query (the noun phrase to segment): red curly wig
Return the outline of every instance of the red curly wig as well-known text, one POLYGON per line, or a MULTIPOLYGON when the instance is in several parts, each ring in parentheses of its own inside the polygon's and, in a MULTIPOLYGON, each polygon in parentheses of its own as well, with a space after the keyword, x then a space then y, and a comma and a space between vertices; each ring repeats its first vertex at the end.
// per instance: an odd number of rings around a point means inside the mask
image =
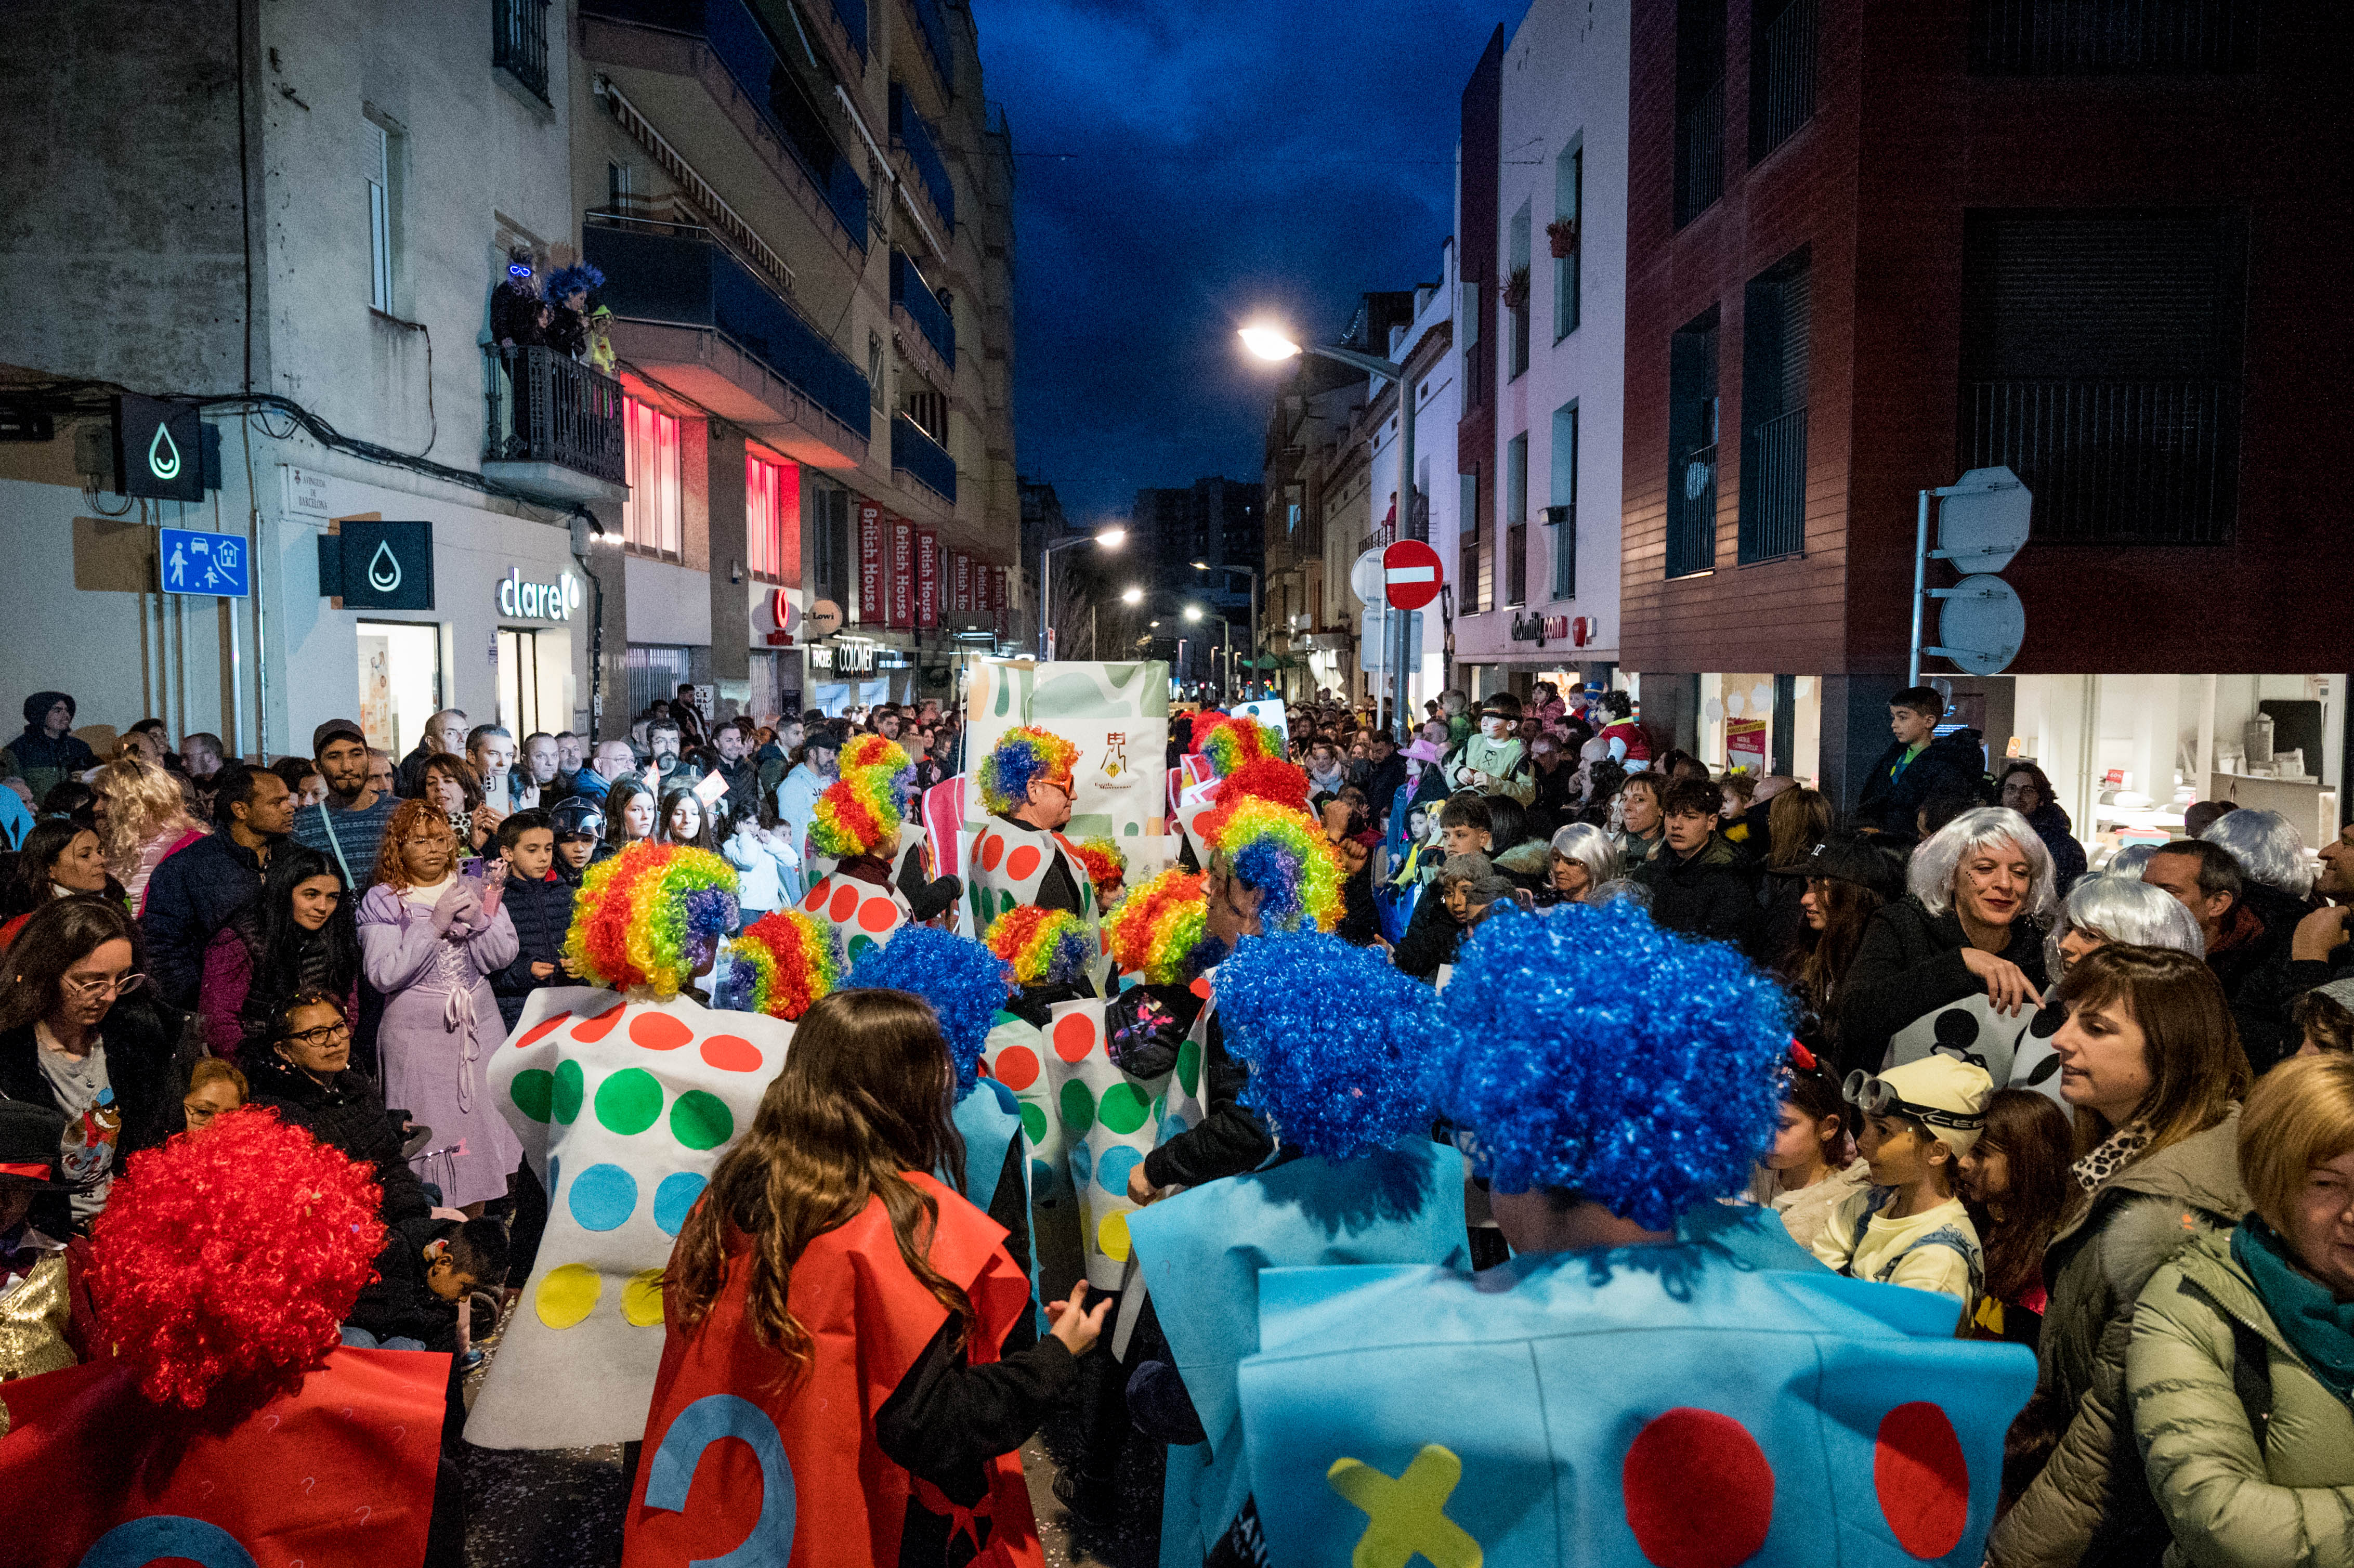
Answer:
MULTIPOLYGON (((401 800, 387 821, 377 855, 376 881, 405 894, 413 885, 408 878, 402 853, 403 841, 421 830, 437 827, 449 832, 448 816, 436 805, 419 797, 401 800)), ((450 865, 453 872, 468 847, 459 843, 450 865)))

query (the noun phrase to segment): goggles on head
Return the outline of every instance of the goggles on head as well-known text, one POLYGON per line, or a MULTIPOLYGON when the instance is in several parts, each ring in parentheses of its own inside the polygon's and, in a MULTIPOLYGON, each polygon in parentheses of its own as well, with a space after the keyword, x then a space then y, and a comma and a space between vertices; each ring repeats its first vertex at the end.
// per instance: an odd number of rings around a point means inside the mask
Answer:
POLYGON ((1842 1086, 1842 1097, 1869 1116, 1904 1115, 1929 1125, 1964 1131, 1982 1130, 1986 1120, 1982 1113, 1966 1113, 1905 1101, 1885 1079, 1859 1069, 1850 1073, 1842 1086))

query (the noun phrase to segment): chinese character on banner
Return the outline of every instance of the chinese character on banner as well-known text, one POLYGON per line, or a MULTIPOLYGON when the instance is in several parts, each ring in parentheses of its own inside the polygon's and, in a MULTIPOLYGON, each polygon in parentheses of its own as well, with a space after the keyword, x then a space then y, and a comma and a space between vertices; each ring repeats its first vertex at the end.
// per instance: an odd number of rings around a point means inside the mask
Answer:
POLYGON ((885 544, 884 514, 878 503, 861 502, 858 515, 859 570, 858 619, 862 621, 879 624, 885 620, 885 544))
POLYGON ((888 626, 904 630, 913 624, 914 525, 910 520, 894 515, 888 518, 890 559, 888 626))
POLYGON ((917 625, 925 629, 936 628, 939 623, 939 584, 938 535, 936 530, 923 529, 917 534, 916 567, 917 625))
POLYGON ((972 558, 964 551, 954 551, 952 555, 952 610, 968 614, 973 610, 972 558))

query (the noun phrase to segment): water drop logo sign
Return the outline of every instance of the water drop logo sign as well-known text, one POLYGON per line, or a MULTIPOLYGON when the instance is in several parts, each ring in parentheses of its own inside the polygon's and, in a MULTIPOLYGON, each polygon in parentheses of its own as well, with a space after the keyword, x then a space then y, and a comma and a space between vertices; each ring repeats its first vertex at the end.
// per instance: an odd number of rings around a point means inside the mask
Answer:
POLYGON ((115 398, 114 458, 120 490, 125 494, 149 499, 202 502, 205 493, 202 450, 204 428, 196 404, 125 394, 115 398))
POLYGON ((177 445, 173 441, 167 424, 158 423, 148 448, 147 460, 151 472, 160 482, 169 483, 178 479, 183 460, 177 445))
POLYGON ((391 594, 398 588, 402 580, 402 569, 387 541, 381 541, 370 560, 367 575, 369 585, 379 593, 391 594))

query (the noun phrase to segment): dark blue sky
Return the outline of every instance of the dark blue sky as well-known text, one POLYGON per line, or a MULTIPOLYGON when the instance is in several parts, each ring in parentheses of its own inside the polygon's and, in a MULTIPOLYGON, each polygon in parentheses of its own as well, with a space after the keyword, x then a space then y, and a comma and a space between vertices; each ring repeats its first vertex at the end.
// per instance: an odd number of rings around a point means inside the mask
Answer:
POLYGON ((1052 481, 1075 524, 1126 512, 1138 487, 1183 485, 1206 474, 1257 479, 1271 377, 1243 363, 1234 329, 1259 313, 1288 320, 1309 338, 1331 342, 1347 324, 1360 292, 1435 280, 1450 217, 1461 90, 1495 26, 1516 22, 1526 0, 1360 0, 1349 5, 1279 0, 973 0, 989 98, 1006 106, 1017 157, 1015 386, 1019 467, 1024 475, 1052 481))

